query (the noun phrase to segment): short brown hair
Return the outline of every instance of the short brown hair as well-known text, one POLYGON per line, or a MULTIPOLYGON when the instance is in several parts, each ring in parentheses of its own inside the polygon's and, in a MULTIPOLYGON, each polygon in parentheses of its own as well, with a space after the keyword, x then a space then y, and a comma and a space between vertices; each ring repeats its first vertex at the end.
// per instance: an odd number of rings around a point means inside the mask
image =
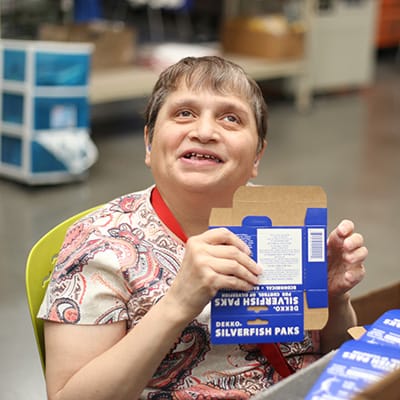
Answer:
POLYGON ((217 93, 226 94, 236 94, 248 101, 253 111, 256 122, 258 137, 258 150, 262 150, 267 131, 267 107, 261 90, 255 80, 248 76, 240 66, 232 62, 217 56, 205 56, 201 57, 187 57, 168 67, 160 74, 159 78, 154 87, 145 111, 145 123, 149 132, 149 140, 151 143, 154 132, 154 128, 159 111, 164 103, 167 96, 171 93, 176 90, 183 79, 188 88, 197 89, 204 87, 208 87, 217 93))

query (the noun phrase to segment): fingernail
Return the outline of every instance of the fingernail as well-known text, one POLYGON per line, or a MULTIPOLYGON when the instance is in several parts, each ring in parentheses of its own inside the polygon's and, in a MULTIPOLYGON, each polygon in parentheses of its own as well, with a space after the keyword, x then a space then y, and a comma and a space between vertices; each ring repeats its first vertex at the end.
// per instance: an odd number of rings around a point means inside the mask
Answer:
POLYGON ((258 264, 257 263, 258 271, 258 275, 260 275, 261 274, 263 270, 261 266, 258 264))

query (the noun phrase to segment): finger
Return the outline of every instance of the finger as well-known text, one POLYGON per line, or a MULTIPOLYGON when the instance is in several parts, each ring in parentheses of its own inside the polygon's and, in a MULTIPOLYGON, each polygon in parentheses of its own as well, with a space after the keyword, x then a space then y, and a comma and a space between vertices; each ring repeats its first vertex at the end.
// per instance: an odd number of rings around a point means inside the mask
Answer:
POLYGON ((224 244, 231 245, 236 247, 248 255, 250 255, 251 251, 245 242, 232 232, 226 228, 214 228, 216 229, 211 229, 203 234, 204 236, 204 240, 209 244, 217 245, 218 244, 224 244))
POLYGON ((217 289, 215 292, 220 289, 236 290, 249 291, 254 288, 254 284, 250 283, 249 282, 238 277, 233 275, 229 275, 217 274, 214 280, 214 285, 217 289))
POLYGON ((348 220, 344 219, 346 220, 342 220, 338 225, 335 231, 336 231, 336 235, 340 238, 345 238, 352 234, 354 231, 354 224, 352 221, 348 220))
POLYGON ((258 284, 258 277, 253 273, 249 270, 248 266, 241 264, 235 260, 225 259, 219 259, 211 266, 212 270, 219 274, 232 277, 232 276, 245 281, 252 285, 258 284))
POLYGON ((227 245, 221 245, 217 246, 214 246, 209 249, 213 256, 219 259, 224 259, 232 263, 236 263, 241 266, 242 266, 252 273, 253 275, 258 276, 262 271, 261 267, 248 255, 236 247, 227 245))
POLYGON ((228 276, 225 283, 224 284, 224 288, 227 289, 233 290, 248 291, 252 290, 254 287, 254 285, 249 283, 234 276, 228 276))
POLYGON ((364 262, 368 255, 368 249, 364 246, 362 246, 348 253, 347 252, 343 254, 343 259, 347 266, 349 267, 353 266, 357 266, 363 263, 364 262))
POLYGON ((332 247, 336 248, 342 248, 345 239, 353 233, 354 229, 354 225, 352 221, 348 220, 344 220, 339 223, 339 224, 330 234, 328 238, 328 245, 331 249, 332 247))
POLYGON ((364 239, 362 235, 358 233, 353 233, 353 234, 345 239, 343 243, 343 248, 344 246, 345 251, 352 251, 363 246, 364 244, 364 239))
POLYGON ((356 285, 361 282, 365 275, 365 269, 363 264, 359 264, 357 268, 353 268, 345 272, 344 278, 348 285, 350 289, 354 287, 356 285))

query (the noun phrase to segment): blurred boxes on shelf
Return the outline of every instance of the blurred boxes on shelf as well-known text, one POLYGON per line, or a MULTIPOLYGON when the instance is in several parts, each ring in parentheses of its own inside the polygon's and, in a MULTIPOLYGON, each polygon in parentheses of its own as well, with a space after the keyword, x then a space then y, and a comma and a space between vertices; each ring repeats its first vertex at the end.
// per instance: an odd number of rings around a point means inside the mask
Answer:
POLYGON ((136 33, 135 29, 119 22, 96 21, 96 22, 59 25, 44 24, 39 28, 38 39, 48 41, 83 42, 90 43, 94 45, 91 64, 93 69, 103 69, 129 65, 134 63, 136 55, 136 33))
POLYGON ((305 31, 304 26, 300 22, 294 23, 289 23, 285 17, 280 15, 266 15, 268 16, 250 17, 238 17, 229 19, 223 24, 221 36, 222 49, 224 53, 232 53, 263 58, 274 61, 280 61, 298 59, 302 57, 304 53, 304 35, 305 31))

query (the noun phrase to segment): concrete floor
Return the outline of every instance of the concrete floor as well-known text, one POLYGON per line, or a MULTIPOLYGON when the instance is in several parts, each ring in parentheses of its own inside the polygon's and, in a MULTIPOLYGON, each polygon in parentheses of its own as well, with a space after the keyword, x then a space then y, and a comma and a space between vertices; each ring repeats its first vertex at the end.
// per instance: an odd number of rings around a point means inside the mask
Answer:
MULTIPOLYGON (((368 272, 366 278, 354 291, 355 296, 400 280, 398 248, 400 244, 400 218, 398 210, 400 202, 400 66, 391 59, 379 63, 374 84, 368 90, 316 96, 312 110, 305 114, 296 113, 291 101, 275 100, 270 103, 269 145, 256 182, 262 184, 307 185, 322 185, 327 193, 329 204, 329 224, 331 229, 343 218, 352 218, 365 237, 370 253, 367 265, 368 272)), ((5 400, 45 399, 44 383, 32 331, 25 297, 24 278, 25 261, 30 248, 43 234, 60 221, 77 212, 125 193, 146 187, 152 183, 151 175, 144 165, 141 120, 130 111, 138 104, 124 103, 107 108, 107 115, 118 114, 113 119, 102 117, 105 110, 94 110, 93 137, 99 149, 100 157, 86 182, 48 187, 27 187, 8 180, 0 180, 0 317, 1 321, 0 340, 0 399, 5 400)))

